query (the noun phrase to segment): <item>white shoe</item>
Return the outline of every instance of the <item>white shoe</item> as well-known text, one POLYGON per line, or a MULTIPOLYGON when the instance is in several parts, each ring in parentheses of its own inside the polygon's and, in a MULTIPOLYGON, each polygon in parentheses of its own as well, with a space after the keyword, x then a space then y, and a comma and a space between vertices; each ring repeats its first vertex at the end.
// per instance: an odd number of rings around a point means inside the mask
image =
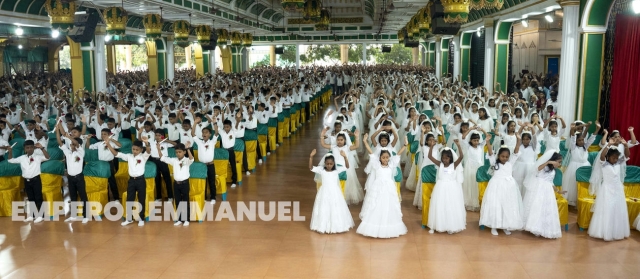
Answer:
POLYGON ((22 222, 32 222, 34 220, 33 217, 29 217, 27 218, 22 222))
POLYGON ((178 221, 176 222, 174 222, 174 226, 178 226, 182 225, 182 222, 178 221))
POLYGON ((169 202, 173 202, 173 198, 169 198, 168 201, 169 202))
POLYGON ((89 219, 87 218, 83 218, 82 220, 82 224, 87 224, 89 221, 89 219))
POLYGON ((236 188, 236 184, 235 183, 231 185, 231 188, 236 188))
POLYGON ((183 224, 183 226, 189 226, 189 221, 185 221, 183 224))
POLYGON ((429 234, 434 234, 434 230, 432 228, 430 231, 429 229, 429 234))
POLYGON ((277 144, 276 143, 276 147, 279 147, 281 145, 277 144))
POLYGON ((250 176, 251 174, 248 170, 246 173, 247 176, 250 176))
POLYGON ((503 230, 506 235, 511 235, 511 232, 508 230, 505 229, 503 230))
POLYGON ((39 223, 44 221, 44 218, 43 217, 39 217, 35 219, 34 222, 35 223, 39 223))
POLYGON ((133 223, 133 221, 130 221, 128 220, 123 222, 122 221, 121 226, 126 226, 133 223))
POLYGON ((268 157, 270 154, 271 156, 271 152, 267 152, 268 157))
POLYGON ((258 163, 261 164, 263 163, 263 160, 261 159, 259 159, 258 163))
POLYGON ((72 222, 77 220, 77 217, 73 217, 73 216, 68 218, 64 221, 67 222, 72 222))
POLYGON ((213 198, 210 202, 210 204, 215 205, 216 204, 216 200, 214 199, 213 198))
POLYGON ((155 202, 162 202, 162 199, 155 199, 155 202))
POLYGON ((497 236, 499 235, 497 229, 493 228, 492 227, 491 233, 492 235, 497 236))
POLYGON ((141 221, 143 220, 139 221, 138 222, 138 226, 141 227, 145 225, 145 221, 141 221))

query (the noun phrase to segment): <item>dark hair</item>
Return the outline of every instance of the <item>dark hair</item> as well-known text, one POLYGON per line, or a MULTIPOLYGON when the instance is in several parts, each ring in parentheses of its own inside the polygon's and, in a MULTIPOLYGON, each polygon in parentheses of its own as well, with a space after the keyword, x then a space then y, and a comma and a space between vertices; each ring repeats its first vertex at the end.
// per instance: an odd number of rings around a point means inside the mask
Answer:
POLYGON ((110 134, 111 132, 111 130, 107 128, 103 128, 102 130, 101 128, 101 132, 105 132, 110 134))
MULTIPOLYGON (((555 152, 549 160, 550 161, 556 161, 562 158, 562 155, 559 153, 555 152)), ((551 164, 547 164, 546 168, 545 169, 546 172, 550 172, 554 170, 556 168, 551 164)))
POLYGON ((485 120, 489 118, 489 114, 488 113, 484 107, 481 108, 480 107, 478 111, 480 111, 478 112, 483 111, 484 113, 484 118, 480 117, 481 120, 485 120))
POLYGON ((387 150, 381 150, 380 153, 379 158, 381 158, 384 153, 389 154, 390 157, 391 155, 391 153, 387 150))
POLYGON ((231 126, 232 124, 232 122, 228 119, 227 119, 223 121, 223 125, 227 125, 231 126))
POLYGON ((384 138, 385 140, 386 138, 389 143, 392 141, 390 141, 390 137, 388 133, 382 133, 379 135, 378 142, 384 138))
POLYGON ((333 169, 332 167, 331 171, 337 170, 336 169, 335 159, 333 155, 327 155, 324 159, 325 165, 326 167, 326 161, 330 159, 331 160, 334 162, 333 169))
POLYGON ((530 140, 532 139, 532 135, 528 133, 522 133, 521 136, 522 140, 523 138, 524 140, 525 136, 529 138, 530 140))
POLYGON ((448 150, 443 150, 441 153, 441 161, 444 156, 448 156, 446 157, 450 158, 450 163, 454 163, 452 162, 453 160, 453 155, 451 150, 447 149, 448 150))
POLYGON ((179 143, 175 145, 175 149, 176 151, 179 150, 186 151, 186 148, 184 144, 183 143, 179 143))
POLYGON ((75 140, 78 144, 78 145, 82 146, 83 142, 81 138, 75 138, 75 140))
POLYGON ((426 135, 425 140, 425 145, 426 143, 429 139, 430 137, 434 138, 435 141, 435 135, 430 133, 426 135))
MULTIPOLYGON (((615 149, 613 149, 609 148, 607 153, 606 156, 606 161, 608 162, 609 157, 614 156, 615 156, 619 157, 621 153, 619 150, 615 149)), ((26 146, 26 141, 25 144, 26 146)))
POLYGON ((26 140, 25 142, 24 140, 23 146, 32 146, 36 145, 34 143, 34 141, 30 140, 26 140))
POLYGON ((170 118, 174 118, 177 117, 175 113, 171 112, 173 113, 169 113, 168 117, 170 118))
POLYGON ((477 133, 472 133, 469 139, 469 143, 471 143, 471 140, 477 139, 480 140, 481 138, 479 134, 477 133))
POLYGON ((134 146, 141 148, 143 148, 143 144, 142 141, 138 140, 136 140, 131 144, 134 146))
POLYGON ((157 129, 153 132, 156 134, 159 134, 164 135, 164 129, 157 129))
MULTIPOLYGON (((502 152, 507 152, 510 156, 510 151, 509 149, 505 147, 501 147, 496 155, 496 161, 494 166, 494 170, 498 170, 499 168, 499 164, 503 162, 501 162, 499 160, 500 154, 504 153, 502 152)), ((504 140, 501 140, 501 145, 504 145, 504 140)))

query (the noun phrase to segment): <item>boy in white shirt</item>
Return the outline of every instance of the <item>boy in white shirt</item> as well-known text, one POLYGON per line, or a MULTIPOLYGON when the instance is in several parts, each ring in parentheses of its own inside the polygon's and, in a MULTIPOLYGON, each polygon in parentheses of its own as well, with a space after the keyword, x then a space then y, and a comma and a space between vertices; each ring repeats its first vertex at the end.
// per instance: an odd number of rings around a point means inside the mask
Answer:
POLYGON ((107 146, 107 142, 111 142, 113 148, 118 149, 121 147, 121 143, 120 143, 110 135, 110 129, 102 129, 99 139, 103 141, 99 141, 93 144, 90 144, 90 140, 87 138, 86 144, 88 149, 94 150, 98 150, 98 159, 101 161, 108 162, 110 165, 111 176, 108 179, 109 188, 111 192, 114 201, 119 201, 119 192, 115 178, 116 173, 118 172, 119 166, 119 162, 110 151, 107 146))
MULTIPOLYGON (((107 146, 113 155, 128 162, 128 172, 130 177, 129 179, 127 191, 127 208, 132 209, 128 204, 132 203, 135 199, 137 194, 138 201, 141 205, 138 222, 138 226, 144 226, 145 218, 146 194, 146 183, 144 175, 146 163, 150 156, 151 150, 147 137, 142 138, 142 142, 138 140, 134 141, 132 147, 132 154, 126 154, 117 152, 109 141, 107 146), (146 150, 143 153, 143 142, 146 150)), ((126 226, 133 223, 131 211, 129 209, 126 221, 121 223, 122 226, 126 226)))
MULTIPOLYGON (((171 158, 167 156, 163 156, 162 152, 159 153, 160 159, 161 162, 172 165, 174 177, 174 189, 176 201, 176 206, 179 207, 182 203, 186 203, 187 213, 186 219, 183 215, 177 216, 178 220, 174 224, 174 226, 179 226, 182 224, 185 226, 189 226, 190 214, 189 197, 190 183, 189 185, 190 171, 190 165, 195 161, 190 150, 185 148, 185 145, 180 143, 176 145, 175 150, 177 158, 171 158), (188 158, 184 156, 188 153, 188 158)), ((161 149, 160 143, 157 143, 157 149, 161 149)))
POLYGON ((155 178, 156 190, 156 201, 162 201, 162 181, 164 180, 166 186, 166 190, 168 197, 168 201, 171 202, 173 201, 174 193, 171 180, 170 172, 167 163, 162 162, 160 159, 163 156, 168 156, 168 148, 172 147, 177 144, 172 141, 164 139, 164 131, 161 129, 156 129, 154 137, 155 138, 149 139, 151 147, 151 156, 150 160, 156 164, 157 170, 157 174, 155 178), (157 148, 158 145, 161 148, 157 148))
MULTIPOLYGON (((59 147, 65 155, 65 161, 67 166, 69 194, 71 202, 76 202, 79 195, 82 202, 82 223, 86 224, 88 221, 86 209, 88 200, 83 172, 85 150, 82 147, 82 139, 75 139, 71 138, 71 144, 69 149, 62 141, 58 131, 56 131, 58 135, 57 139, 59 147)), ((67 222, 76 221, 78 216, 71 216, 65 220, 67 222)))
POLYGON ((232 182, 231 188, 235 188, 237 181, 237 172, 235 154, 234 145, 235 147, 235 131, 232 127, 232 122, 229 120, 224 120, 223 125, 223 129, 221 132, 218 128, 217 132, 220 136, 222 148, 226 149, 229 154, 229 162, 231 166, 232 178, 231 176, 232 182))
POLYGON ((30 204, 35 203, 35 208, 30 209, 30 215, 23 221, 28 222, 40 223, 45 219, 41 216, 36 216, 35 222, 32 215, 37 211, 39 212, 43 202, 41 174, 41 163, 45 161, 49 160, 49 154, 40 144, 34 145, 34 141, 29 140, 24 141, 24 150, 25 154, 16 158, 12 158, 12 149, 10 145, 7 149, 9 158, 8 162, 14 164, 20 164, 25 187, 24 190, 27 194, 30 204), (43 153, 39 153, 34 152, 36 148, 41 150, 43 153))
MULTIPOLYGON (((215 205, 216 201, 216 176, 214 160, 215 150, 215 146, 218 138, 217 129, 217 125, 214 121, 214 131, 216 131, 216 134, 212 136, 212 132, 210 128, 206 127, 202 129, 202 139, 195 136, 192 130, 193 139, 198 148, 199 161, 207 166, 207 182, 210 192, 211 198, 210 203, 215 205)), ((195 124, 199 124, 197 119, 195 124)))

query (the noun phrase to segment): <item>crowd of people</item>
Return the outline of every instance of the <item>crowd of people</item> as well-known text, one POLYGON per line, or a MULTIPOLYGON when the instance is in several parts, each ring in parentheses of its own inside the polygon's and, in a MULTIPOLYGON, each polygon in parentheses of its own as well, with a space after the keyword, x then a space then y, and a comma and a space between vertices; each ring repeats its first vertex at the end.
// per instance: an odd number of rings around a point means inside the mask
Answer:
MULTIPOLYGON (((397 237, 407 233, 402 217, 399 181, 406 190, 415 192, 414 199, 408 201, 424 212, 428 233, 456 233, 466 229, 466 211, 480 211, 480 225, 490 228, 493 235, 521 230, 547 238, 562 237, 556 198, 561 194, 571 206, 576 206, 577 194, 576 170, 589 165, 587 148, 597 141, 600 150, 591 175, 591 192, 597 196, 589 229, 590 236, 607 240, 625 239, 630 233, 623 184, 629 149, 638 144, 631 127, 628 142, 615 130, 609 132, 598 123, 575 121, 568 124, 557 112, 557 79, 535 74, 522 75, 514 88, 505 93, 497 83, 494 92, 450 76, 438 79, 431 69, 419 66, 378 65, 374 66, 346 65, 341 66, 292 68, 260 67, 241 73, 196 76, 193 70, 176 71, 175 78, 148 85, 146 72, 126 72, 107 76, 107 89, 99 92, 73 91, 69 73, 19 75, 0 78, 0 102, 4 103, 0 121, 0 159, 20 165, 28 199, 40 207, 42 200, 39 163, 49 159, 48 141, 56 140, 64 155, 67 169, 66 182, 72 200, 87 201, 82 169, 86 150, 97 149, 99 159, 110 164, 109 192, 112 200, 118 201, 121 197, 114 177, 120 160, 128 162, 127 201, 140 200, 143 207, 139 216, 131 216, 121 224, 125 226, 137 220, 140 227, 144 225, 144 201, 148 199, 175 201, 176 205, 189 200, 189 166, 197 160, 207 166, 207 183, 210 203, 216 203, 214 148, 228 150, 231 176, 230 188, 235 188, 241 175, 250 175, 245 151, 241 169, 236 169, 234 143, 244 138, 245 132, 273 122, 278 127, 266 137, 266 149, 258 148, 258 163, 273 151, 313 113, 310 103, 328 85, 334 94, 323 119, 325 127, 319 136, 319 145, 326 151, 314 167, 315 148, 311 153, 309 166, 319 187, 312 213, 311 230, 323 233, 345 232, 356 226, 348 207, 362 203, 357 233, 370 237, 383 238, 397 237), (144 174, 147 160, 157 166, 156 197, 146 197, 144 174), (427 166, 435 168, 435 183, 425 207, 421 178, 427 166), (486 189, 480 193, 476 175, 487 169, 491 176, 486 189), (18 136, 24 139, 24 154, 13 154, 10 141, 18 136), (121 139, 134 139, 130 153, 120 152, 121 139), (554 187, 554 177, 562 168, 563 172, 562 188, 554 187), (357 171, 362 166, 368 176, 364 184, 359 181, 357 171), (169 148, 174 148, 176 157, 169 157, 169 148), (291 119, 287 122, 281 121, 284 113, 291 119), (162 197, 164 183, 167 195, 162 197), (198 157, 193 156, 197 145, 198 157)), ((86 211, 80 216, 71 216, 66 220, 88 222, 86 211)), ((187 226, 192 218, 187 214, 174 224, 187 226)), ((42 217, 30 216, 27 221, 42 222, 42 217)))
MULTIPOLYGON (((638 144, 631 126, 627 129, 632 136, 627 142, 616 129, 610 132, 598 123, 578 121, 567 123, 558 113, 557 76, 524 73, 509 92, 500 91, 501 85, 496 83, 494 92, 489 92, 483 85, 473 86, 450 75, 438 79, 433 72, 423 68, 382 66, 339 69, 342 78, 335 81, 351 80, 350 87, 338 82, 335 87, 345 87, 343 95, 336 89, 335 112, 329 111, 325 119, 325 127, 320 136, 320 145, 328 152, 314 168, 312 160, 317 151, 311 152, 310 167, 322 185, 316 198, 311 229, 323 233, 345 232, 356 226, 348 210, 349 205, 363 203, 359 216, 362 221, 356 232, 366 236, 382 238, 397 237, 407 232, 400 209, 401 197, 395 183, 401 175, 405 189, 416 192, 412 203, 423 212, 423 225, 429 228, 429 233, 442 232, 453 234, 466 229, 466 211, 480 211, 479 226, 491 228, 492 235, 498 235, 500 229, 508 236, 515 230, 523 230, 545 238, 560 238, 562 234, 557 199, 566 199, 570 206, 576 206, 578 193, 576 175, 577 168, 592 165, 588 160, 588 149, 597 139, 599 152, 593 165, 590 191, 597 196, 589 229, 589 236, 606 240, 624 239, 630 235, 630 228, 623 185, 629 149, 638 144), (434 166, 435 185, 431 191, 422 190, 422 179, 428 166, 434 166), (364 170, 368 175, 364 186, 355 174, 365 150, 370 154, 364 170), (491 177, 481 194, 476 177, 479 172, 487 172, 491 177), (562 187, 556 187, 555 176, 563 169, 562 187), (422 208, 425 191, 429 196, 428 208, 422 208), (346 180, 339 181, 337 173, 346 173, 346 180)), ((327 82, 333 85, 335 72, 327 76, 327 82)))

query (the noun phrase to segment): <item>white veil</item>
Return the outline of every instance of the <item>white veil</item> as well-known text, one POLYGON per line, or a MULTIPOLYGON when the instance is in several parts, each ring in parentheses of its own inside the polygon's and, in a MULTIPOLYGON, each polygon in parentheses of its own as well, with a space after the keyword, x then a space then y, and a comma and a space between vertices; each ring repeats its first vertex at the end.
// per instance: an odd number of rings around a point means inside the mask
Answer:
POLYGON ((544 154, 540 157, 538 159, 535 164, 530 167, 526 172, 525 180, 524 181, 524 185, 527 190, 532 188, 536 186, 536 176, 538 172, 538 168, 542 165, 544 165, 551 159, 554 154, 558 152, 557 150, 551 149, 550 150, 546 150, 544 154))
MULTIPOLYGON (((458 184, 462 184, 464 180, 463 164, 462 163, 455 167, 456 176, 455 177, 458 184)), ((456 151, 448 147, 444 147, 440 149, 440 162, 442 159, 442 153, 447 150, 451 151, 452 155, 452 160, 451 164, 454 164, 455 160, 456 162, 458 158, 456 151)), ((435 166, 438 168, 441 166, 435 166)))

